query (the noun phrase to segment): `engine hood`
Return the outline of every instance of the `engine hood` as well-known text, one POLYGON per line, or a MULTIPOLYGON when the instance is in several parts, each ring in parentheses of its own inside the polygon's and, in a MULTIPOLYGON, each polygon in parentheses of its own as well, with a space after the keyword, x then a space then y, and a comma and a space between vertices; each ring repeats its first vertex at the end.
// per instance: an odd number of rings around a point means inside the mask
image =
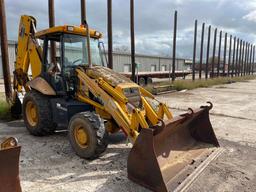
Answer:
POLYGON ((106 67, 98 66, 93 66, 92 68, 88 68, 86 71, 87 75, 92 78, 95 79, 101 78, 112 86, 115 87, 119 85, 119 84, 128 83, 134 83, 131 80, 117 72, 114 71, 106 67))

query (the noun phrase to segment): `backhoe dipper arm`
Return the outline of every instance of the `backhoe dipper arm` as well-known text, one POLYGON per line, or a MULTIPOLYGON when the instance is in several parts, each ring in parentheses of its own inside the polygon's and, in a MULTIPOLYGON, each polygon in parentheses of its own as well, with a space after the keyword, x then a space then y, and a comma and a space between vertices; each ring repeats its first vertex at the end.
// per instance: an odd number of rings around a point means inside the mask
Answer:
POLYGON ((20 21, 18 39, 17 55, 16 64, 15 62, 14 81, 14 89, 19 92, 23 91, 22 90, 22 87, 24 87, 26 91, 30 89, 26 86, 26 84, 29 80, 28 72, 29 68, 30 64, 31 65, 31 69, 32 75, 33 78, 38 76, 41 72, 42 64, 42 49, 39 44, 38 40, 35 38, 36 26, 36 21, 33 17, 25 15, 22 15, 20 21))

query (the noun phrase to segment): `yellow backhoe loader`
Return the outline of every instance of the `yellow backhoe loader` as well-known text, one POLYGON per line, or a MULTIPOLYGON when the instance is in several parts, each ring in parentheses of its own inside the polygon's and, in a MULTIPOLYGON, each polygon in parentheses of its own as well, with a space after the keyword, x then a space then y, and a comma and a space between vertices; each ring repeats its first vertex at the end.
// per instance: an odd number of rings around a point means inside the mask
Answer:
POLYGON ((209 119, 209 111, 213 105, 203 106, 197 110, 190 109, 187 113, 174 118, 167 105, 157 101, 153 95, 146 90, 120 74, 104 66, 105 62, 99 41, 102 36, 100 32, 90 29, 85 21, 82 26, 63 25, 36 32, 36 18, 24 15, 20 21, 17 51, 17 57, 14 74, 14 88, 15 92, 12 112, 18 114, 22 112, 26 128, 32 135, 41 136, 52 134, 55 130, 67 129, 71 146, 79 157, 90 159, 94 159, 104 152, 108 144, 108 134, 112 134, 122 130, 133 145, 128 158, 128 178, 154 191, 165 191, 174 190, 194 169, 219 147, 218 143, 209 119), (50 42, 54 42, 57 48, 55 61, 49 63, 49 48, 50 42), (21 94, 25 94, 22 104, 19 98, 21 94))

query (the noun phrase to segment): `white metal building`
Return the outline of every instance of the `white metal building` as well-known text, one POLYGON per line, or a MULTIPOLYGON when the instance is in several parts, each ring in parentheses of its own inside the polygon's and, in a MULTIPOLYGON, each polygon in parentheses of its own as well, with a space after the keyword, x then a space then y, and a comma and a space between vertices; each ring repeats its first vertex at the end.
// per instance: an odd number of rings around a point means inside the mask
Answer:
MULTIPOLYGON (((167 57, 153 56, 137 54, 135 59, 137 64, 138 64, 139 71, 143 72, 164 71, 169 71, 169 68, 172 69, 172 59, 167 57)), ((131 58, 130 54, 124 53, 120 53, 114 52, 113 55, 113 62, 114 70, 118 72, 131 72, 131 58)), ((177 71, 182 71, 189 70, 191 66, 186 65, 185 59, 176 59, 175 67, 177 71)))
MULTIPOLYGON (((8 45, 9 57, 10 69, 10 73, 13 74, 12 72, 14 71, 14 63, 16 59, 15 50, 15 43, 17 42, 13 41, 8 41, 8 45)), ((2 60, 1 51, 0 52, 0 78, 3 78, 2 60)))
MULTIPOLYGON (((169 66, 171 69, 172 63, 172 59, 167 57, 153 56, 136 54, 136 62, 140 72, 161 71, 169 71, 169 66)), ((131 72, 131 57, 129 54, 125 53, 120 53, 114 52, 113 55, 113 60, 114 70, 118 72, 131 72)), ((15 52, 15 46, 16 42, 14 41, 9 41, 8 40, 10 69, 11 75, 14 70, 14 64, 16 59, 15 52)), ((189 70, 190 66, 186 64, 185 59, 176 59, 176 70, 179 71, 189 70)), ((3 75, 1 53, 0 54, 0 78, 3 78, 3 75)))

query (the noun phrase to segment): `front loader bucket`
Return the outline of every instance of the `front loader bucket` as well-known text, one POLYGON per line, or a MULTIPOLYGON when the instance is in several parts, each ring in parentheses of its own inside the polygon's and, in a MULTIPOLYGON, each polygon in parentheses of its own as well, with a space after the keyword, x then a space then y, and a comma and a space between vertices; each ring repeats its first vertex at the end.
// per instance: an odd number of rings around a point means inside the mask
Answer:
POLYGON ((21 192, 21 189, 19 177, 19 158, 21 147, 17 146, 17 142, 15 138, 10 138, 1 144, 0 153, 0 192, 21 192))
POLYGON ((219 146, 218 140, 217 140, 209 119, 209 111, 212 107, 212 104, 210 107, 206 106, 202 106, 199 110, 194 111, 190 108, 190 113, 183 114, 171 120, 164 122, 162 127, 147 129, 142 129, 133 147, 130 152, 128 159, 128 178, 141 185, 155 191, 160 192, 173 191, 198 167, 215 151, 216 151, 219 146))

